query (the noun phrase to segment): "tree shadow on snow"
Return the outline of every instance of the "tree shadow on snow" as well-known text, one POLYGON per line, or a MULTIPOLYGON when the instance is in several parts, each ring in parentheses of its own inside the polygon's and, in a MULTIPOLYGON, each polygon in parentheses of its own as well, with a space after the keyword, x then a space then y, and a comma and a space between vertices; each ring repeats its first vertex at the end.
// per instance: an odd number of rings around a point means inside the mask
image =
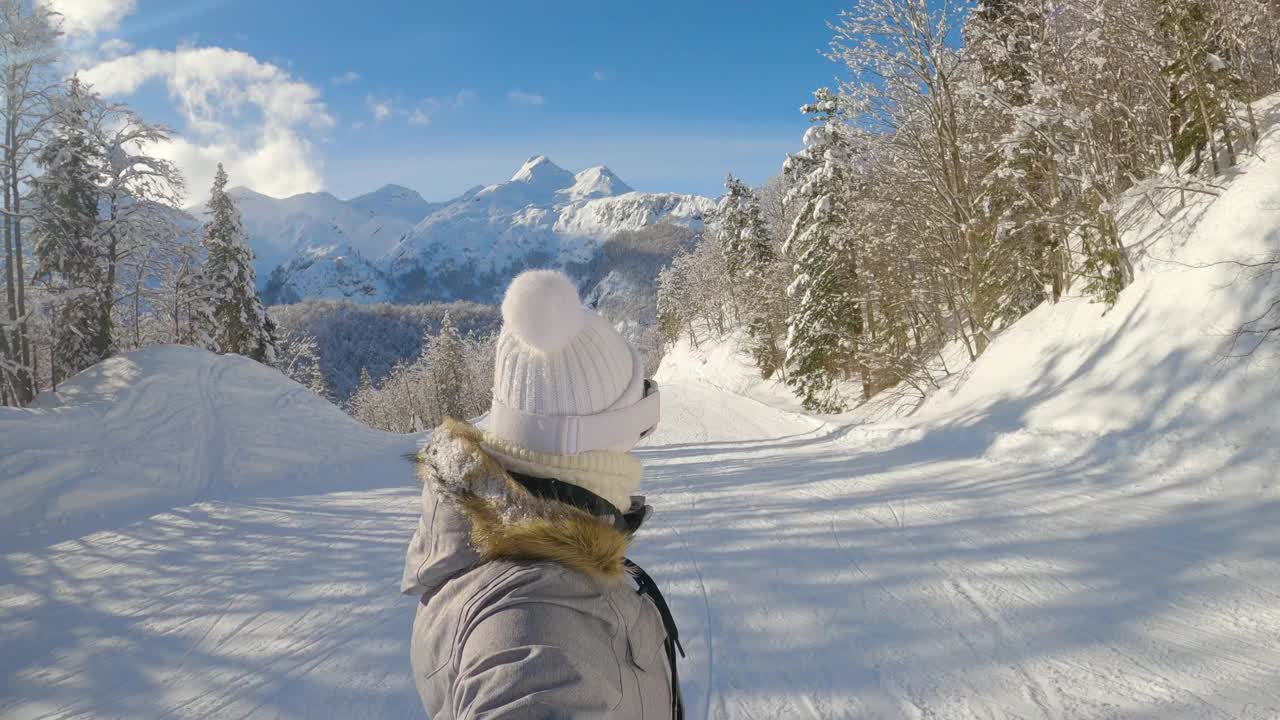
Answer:
POLYGON ((33 715, 151 718, 170 717, 421 717, 421 706, 408 677, 408 641, 414 606, 398 593, 403 552, 417 518, 417 489, 408 488, 325 495, 265 498, 200 503, 162 513, 142 522, 28 551, 6 553, 0 595, 9 599, 0 610, 0 716, 33 715))
MULTIPOLYGON (((1129 707, 1127 717, 1238 717, 1244 706, 1223 698, 1262 699, 1280 708, 1280 619, 1273 609, 1280 596, 1274 563, 1280 552, 1280 497, 1274 490, 1275 391, 1246 363, 1223 363, 1187 347, 1136 347, 1123 341, 1126 330, 1150 320, 1141 301, 1083 360, 1054 349, 1034 386, 894 439, 853 427, 760 443, 649 448, 641 453, 653 469, 647 488, 657 513, 636 545, 635 556, 663 583, 687 638, 692 667, 683 674, 694 715, 758 713, 758 697, 781 698, 773 716, 862 716, 900 716, 905 703, 945 716, 957 694, 993 716, 1051 716, 1053 708, 1129 707), (1104 432, 1039 433, 1030 418, 1070 391, 1137 408, 1129 422, 1104 432), (1207 374, 1214 378, 1209 391, 1230 399, 1197 397, 1207 374), (1204 688, 1205 672, 1218 679, 1204 688)), ((1264 300, 1267 288, 1257 288, 1249 303, 1264 300)))

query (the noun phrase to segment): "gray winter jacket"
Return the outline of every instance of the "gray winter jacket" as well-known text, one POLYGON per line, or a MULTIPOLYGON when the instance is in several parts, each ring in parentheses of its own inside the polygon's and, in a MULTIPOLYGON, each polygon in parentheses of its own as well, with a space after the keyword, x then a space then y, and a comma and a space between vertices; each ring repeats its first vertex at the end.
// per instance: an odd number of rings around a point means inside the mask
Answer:
POLYGON ((427 712, 435 720, 483 720, 501 718, 604 718, 668 720, 673 712, 664 626, 653 601, 641 595, 624 571, 623 559, 630 537, 609 523, 571 506, 532 495, 481 449, 481 432, 464 423, 446 422, 418 456, 422 515, 408 551, 402 591, 420 597, 412 633, 411 660, 416 685, 427 712))

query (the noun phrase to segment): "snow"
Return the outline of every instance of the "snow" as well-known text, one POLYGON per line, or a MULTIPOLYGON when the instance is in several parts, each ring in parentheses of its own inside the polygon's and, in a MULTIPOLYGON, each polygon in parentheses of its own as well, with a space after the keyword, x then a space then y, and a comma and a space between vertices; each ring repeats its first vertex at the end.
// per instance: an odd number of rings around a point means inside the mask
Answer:
POLYGON ((597 247, 611 235, 663 221, 698 229, 715 204, 710 199, 689 195, 635 192, 604 165, 571 173, 540 154, 527 160, 507 182, 475 188, 448 202, 428 203, 413 191, 394 184, 345 202, 327 193, 311 193, 278 200, 243 188, 234 189, 255 254, 259 281, 274 303, 302 299, 343 299, 364 303, 460 299, 495 301, 497 292, 479 293, 469 285, 479 277, 498 287, 525 268, 548 265, 561 268, 589 261, 597 247), (277 269, 274 285, 267 284, 277 269))
POLYGON ((510 179, 510 183, 520 183, 532 186, 544 192, 553 192, 575 182, 573 174, 550 161, 546 156, 538 155, 532 157, 524 163, 510 179))
POLYGON ((298 250, 295 258, 277 268, 278 285, 269 277, 264 289, 272 296, 267 299, 277 303, 305 299, 347 300, 358 303, 371 303, 386 302, 392 295, 390 284, 385 275, 354 248, 344 243, 325 246, 309 245, 298 250))
MULTIPOLYGON (((1280 386, 1275 345, 1244 361, 1222 357, 1230 330, 1276 295, 1280 283, 1209 262, 1258 257, 1280 236, 1280 178, 1265 160, 1280 157, 1280 138, 1273 129, 1216 198, 1196 194, 1180 209, 1175 195, 1148 188, 1164 219, 1136 194, 1128 205, 1126 242, 1143 253, 1135 283, 1112 310, 1076 297, 1039 309, 995 338, 985 355, 909 416, 873 420, 863 413, 818 418, 796 412, 783 387, 754 379, 731 343, 676 347, 660 369, 665 421, 639 451, 647 469, 644 490, 657 511, 631 553, 664 587, 689 655, 680 668, 689 717, 828 718, 1140 718, 1269 720, 1280 715, 1280 498, 1275 470, 1280 464, 1280 386)), ((32 410, 0 410, 0 647, 0 715, 6 718, 137 717, 151 718, 422 717, 409 675, 407 646, 414 605, 396 594, 404 548, 416 521, 416 488, 403 454, 420 440, 365 430, 265 367, 177 348, 154 348, 93 368, 32 410), (61 515, 71 524, 36 535, 12 530, 61 515), (77 525, 97 507, 92 529, 77 525)))
POLYGON ((574 184, 568 188, 557 192, 571 201, 595 199, 620 195, 633 191, 610 170, 604 166, 596 166, 582 171, 576 174, 574 184))
MULTIPOLYGON (((241 187, 231 191, 239 207, 255 258, 255 266, 260 286, 265 287, 274 268, 281 267, 285 287, 298 297, 324 299, 348 299, 358 302, 384 302, 390 295, 388 285, 375 261, 386 253, 422 218, 441 206, 426 201, 415 191, 396 185, 386 185, 379 190, 344 201, 328 193, 306 193, 281 199, 270 197, 241 187)), ((202 205, 188 211, 199 218, 204 218, 202 205)))
POLYGON ((155 346, 104 361, 67 381, 55 392, 42 393, 30 409, 0 408, 0 433, 5 451, 0 457, 0 522, 6 533, 66 527, 72 530, 208 498, 234 496, 239 493, 292 492, 358 485, 362 463, 373 462, 390 452, 412 450, 412 444, 403 437, 368 429, 328 402, 270 368, 238 356, 221 357, 187 346, 155 346))
POLYGON ((422 273, 429 278, 492 274, 494 290, 476 300, 494 301, 505 281, 527 267, 565 267, 589 261, 600 244, 615 233, 665 221, 692 228, 702 228, 703 220, 716 206, 710 199, 691 195, 634 192, 605 167, 595 167, 573 174, 540 155, 529 159, 508 182, 492 185, 451 203, 425 217, 380 261, 388 277, 404 277, 422 273))
POLYGON ((662 385, 673 384, 681 386, 706 386, 733 395, 751 399, 773 408, 793 413, 802 413, 801 402, 779 377, 763 380, 748 353, 739 348, 745 347, 745 333, 738 333, 721 341, 704 340, 696 346, 686 337, 682 338, 669 349, 654 379, 662 385))

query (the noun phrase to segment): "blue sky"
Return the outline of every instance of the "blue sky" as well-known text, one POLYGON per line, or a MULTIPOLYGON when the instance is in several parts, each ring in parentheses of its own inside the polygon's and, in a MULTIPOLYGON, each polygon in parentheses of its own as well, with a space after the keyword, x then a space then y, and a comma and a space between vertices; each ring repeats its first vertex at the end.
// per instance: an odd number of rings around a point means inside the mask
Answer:
POLYGON ((323 0, 47 0, 68 14, 93 14, 73 40, 84 56, 78 64, 98 88, 181 130, 185 140, 173 155, 192 175, 193 194, 200 194, 213 161, 224 153, 233 181, 276 195, 323 188, 345 198, 392 181, 417 189, 429 199, 445 199, 475 185, 504 180, 531 154, 545 154, 571 170, 604 163, 635 188, 719 194, 727 171, 757 183, 778 172, 786 153, 798 147, 806 122, 797 110, 816 86, 832 83, 839 69, 819 54, 831 37, 826 25, 846 4, 830 0, 609 3, 572 1, 464 3, 323 0))

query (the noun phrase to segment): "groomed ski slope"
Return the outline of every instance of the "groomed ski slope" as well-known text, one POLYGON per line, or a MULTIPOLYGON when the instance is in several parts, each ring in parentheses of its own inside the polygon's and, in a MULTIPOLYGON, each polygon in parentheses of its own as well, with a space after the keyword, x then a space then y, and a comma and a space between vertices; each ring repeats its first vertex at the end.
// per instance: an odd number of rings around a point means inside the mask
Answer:
MULTIPOLYGON (((691 717, 802 718, 1273 718, 1280 705, 1280 602, 1274 502, 1221 502, 1084 472, 982 460, 964 440, 879 447, 871 430, 827 425, 709 387, 672 381, 665 384, 666 420, 662 434, 644 453, 656 514, 633 555, 665 584, 688 651, 682 674, 691 717)), ((396 595, 402 554, 418 511, 408 469, 384 464, 379 488, 342 492, 292 492, 186 504, 137 522, 44 546, 6 540, 0 579, 0 716, 7 718, 410 718, 423 716, 407 674, 407 637, 414 604, 396 595)))
MULTIPOLYGON (((661 583, 680 623, 687 657, 681 672, 690 718, 1137 718, 1276 720, 1280 715, 1280 383, 1274 346, 1246 360, 1223 359, 1227 333, 1273 299, 1278 284, 1204 262, 1258 257, 1280 238, 1280 155, 1274 130, 1251 157, 1215 199, 1195 194, 1186 207, 1153 192, 1150 212, 1132 211, 1129 240, 1147 250, 1137 281, 1110 312, 1080 299, 1042 308, 996 338, 986 355, 911 415, 868 422, 869 412, 821 420, 776 407, 780 392, 746 378, 732 351, 677 347, 661 369, 665 422, 642 450, 654 515, 632 553, 661 583)), ((28 410, 0 409, 0 490, 6 503, 0 550, 0 718, 421 718, 409 675, 406 646, 414 605, 397 595, 402 555, 418 512, 410 467, 399 456, 418 440, 370 432, 249 361, 155 347, 73 380, 64 394, 28 410)))

